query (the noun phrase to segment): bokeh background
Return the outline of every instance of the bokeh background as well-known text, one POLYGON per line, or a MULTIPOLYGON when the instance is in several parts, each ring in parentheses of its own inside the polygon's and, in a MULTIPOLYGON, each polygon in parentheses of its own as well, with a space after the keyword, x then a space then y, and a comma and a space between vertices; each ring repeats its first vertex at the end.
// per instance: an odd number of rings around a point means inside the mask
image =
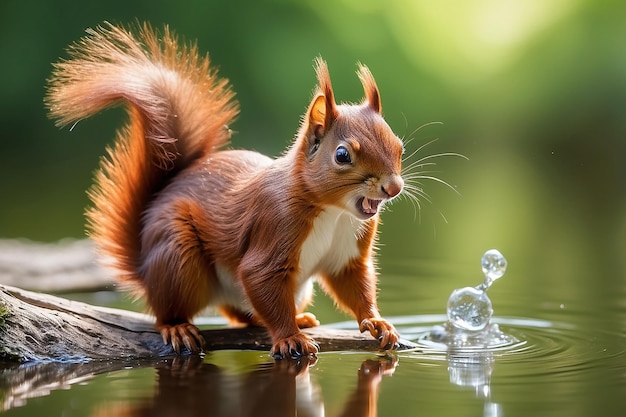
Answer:
POLYGON ((409 152, 437 138, 417 155, 457 151, 470 159, 439 158, 436 175, 450 183, 461 195, 436 182, 423 182, 433 203, 423 201, 420 212, 406 199, 396 203, 385 215, 380 249, 385 259, 430 258, 475 264, 484 250, 494 246, 523 264, 559 276, 565 285, 574 273, 594 282, 609 279, 623 283, 626 242, 626 166, 626 8, 621 1, 569 0, 376 1, 372 0, 306 1, 130 1, 110 0, 103 2, 8 0, 0 4, 0 237, 48 241, 83 236, 83 212, 88 202, 85 194, 100 156, 125 118, 120 108, 79 123, 74 130, 56 128, 47 117, 42 101, 52 63, 65 56, 65 46, 80 38, 86 29, 106 20, 123 24, 147 20, 157 27, 166 23, 186 40, 195 40, 233 84, 241 107, 232 144, 278 156, 292 139, 315 85, 313 59, 320 54, 328 61, 338 101, 360 101, 362 90, 355 73, 357 60, 369 65, 381 89, 385 117, 399 136, 409 139, 409 152))
MULTIPOLYGON (((431 202, 422 201, 419 212, 408 199, 399 199, 384 214, 379 243, 380 286, 379 305, 384 316, 442 314, 451 289, 480 283, 479 259, 485 250, 496 247, 509 259, 506 278, 489 290, 496 316, 544 320, 565 326, 574 337, 560 337, 559 327, 544 329, 550 337, 537 339, 538 329, 527 329, 530 351, 499 360, 494 375, 494 400, 502 403, 507 415, 624 415, 624 335, 626 331, 626 8, 623 0, 255 0, 146 1, 2 0, 0 10, 0 238, 22 238, 48 242, 84 236, 84 210, 88 203, 86 195, 99 159, 126 117, 119 107, 79 123, 73 130, 59 129, 47 118, 42 99, 52 63, 66 56, 65 47, 84 35, 84 30, 106 20, 124 24, 147 20, 157 27, 166 24, 187 40, 195 40, 233 85, 242 108, 232 146, 254 149, 277 157, 291 142, 315 85, 313 59, 320 54, 327 60, 338 101, 361 101, 362 88, 355 74, 357 61, 368 64, 380 87, 385 117, 397 134, 407 140, 407 155, 426 144, 407 164, 430 154, 457 152, 469 158, 440 157, 434 174, 451 184, 451 189, 435 181, 422 182, 431 202)), ((401 367, 381 390, 380 407, 388 415, 418 410, 437 410, 437 415, 466 415, 483 407, 481 400, 469 405, 449 382, 447 362, 434 366, 426 359, 403 358, 401 367)), ((326 356, 316 368, 330 415, 337 409, 358 365, 346 367, 345 359, 326 356)), ((320 293, 312 310, 324 324, 345 319, 320 293)), ((73 400, 53 400, 62 405, 110 394, 110 386, 125 387, 107 382, 86 395, 77 390, 59 391, 73 400)), ((38 414, 27 407, 20 415, 38 414)), ((49 402, 41 402, 41 409, 52 409, 49 402)), ((237 355, 235 364, 246 363, 237 355)), ((150 385, 155 377, 145 374, 150 385)))

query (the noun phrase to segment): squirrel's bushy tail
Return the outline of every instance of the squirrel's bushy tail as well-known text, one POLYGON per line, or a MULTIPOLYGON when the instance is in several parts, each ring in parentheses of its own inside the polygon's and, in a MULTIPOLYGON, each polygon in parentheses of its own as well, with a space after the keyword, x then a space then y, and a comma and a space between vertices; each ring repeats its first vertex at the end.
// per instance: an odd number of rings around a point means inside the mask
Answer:
POLYGON ((123 102, 127 103, 130 122, 119 132, 113 147, 108 149, 108 158, 103 158, 95 179, 95 183, 89 194, 93 204, 87 213, 89 233, 105 256, 119 272, 122 282, 136 286, 140 279, 137 275, 141 245, 142 214, 153 197, 175 173, 228 142, 230 136, 229 125, 237 114, 237 105, 226 80, 220 79, 210 67, 208 57, 199 57, 196 45, 179 45, 177 38, 167 27, 159 34, 147 24, 137 30, 136 37, 124 29, 107 23, 102 26, 87 31, 88 35, 69 48, 70 59, 56 64, 49 82, 45 102, 58 125, 66 125, 92 115, 105 108, 123 102))

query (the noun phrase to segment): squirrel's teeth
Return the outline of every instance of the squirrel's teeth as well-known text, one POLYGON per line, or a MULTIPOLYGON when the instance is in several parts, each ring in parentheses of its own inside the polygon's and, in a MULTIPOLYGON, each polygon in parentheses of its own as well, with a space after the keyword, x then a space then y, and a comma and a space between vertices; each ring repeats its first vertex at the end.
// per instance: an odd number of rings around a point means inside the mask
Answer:
POLYGON ((380 204, 381 200, 375 200, 364 197, 362 201, 362 208, 365 213, 370 214, 374 214, 377 212, 379 204, 380 204))
POLYGON ((363 210, 365 213, 369 213, 370 207, 369 199, 366 196, 364 199, 363 197, 362 206, 363 210))

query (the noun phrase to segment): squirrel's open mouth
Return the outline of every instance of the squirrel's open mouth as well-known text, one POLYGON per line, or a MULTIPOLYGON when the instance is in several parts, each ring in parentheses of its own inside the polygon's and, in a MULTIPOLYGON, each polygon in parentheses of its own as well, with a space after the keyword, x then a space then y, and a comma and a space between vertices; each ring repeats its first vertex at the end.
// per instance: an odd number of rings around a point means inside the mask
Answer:
POLYGON ((365 218, 369 218, 376 214, 380 205, 383 201, 379 199, 371 199, 366 197, 362 197, 357 200, 356 205, 357 209, 365 218))

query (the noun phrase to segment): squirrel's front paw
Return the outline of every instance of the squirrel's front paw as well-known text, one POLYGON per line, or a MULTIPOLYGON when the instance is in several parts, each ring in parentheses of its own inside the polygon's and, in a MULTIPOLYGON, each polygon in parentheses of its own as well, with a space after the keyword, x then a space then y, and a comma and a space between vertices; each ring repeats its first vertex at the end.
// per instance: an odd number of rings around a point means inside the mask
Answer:
POLYGON ((303 357, 316 357, 319 347, 315 341, 310 337, 302 333, 297 333, 289 337, 281 339, 274 343, 270 355, 275 359, 283 359, 287 358, 296 359, 303 357))
POLYGON ((205 342, 197 327, 189 323, 183 323, 175 325, 160 324, 156 326, 162 337, 164 344, 171 344, 174 350, 179 355, 181 347, 183 344, 190 352, 195 353, 202 352, 205 342))
POLYGON ((380 345, 382 349, 392 349, 396 347, 399 339, 399 335, 395 328, 392 324, 381 318, 371 318, 367 319, 363 319, 360 323, 359 328, 361 332, 369 331, 372 335, 372 336, 380 341, 380 345))

